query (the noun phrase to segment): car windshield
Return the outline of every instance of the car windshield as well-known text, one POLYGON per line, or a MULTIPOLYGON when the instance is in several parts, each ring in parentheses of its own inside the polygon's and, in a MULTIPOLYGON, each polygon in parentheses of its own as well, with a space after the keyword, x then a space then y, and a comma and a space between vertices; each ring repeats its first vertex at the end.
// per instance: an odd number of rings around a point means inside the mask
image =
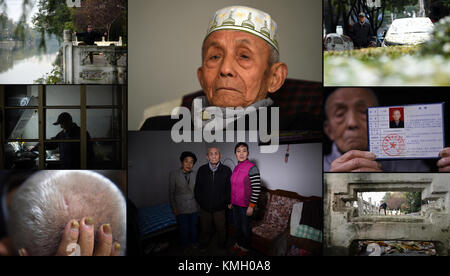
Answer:
POLYGON ((417 33, 429 33, 431 32, 433 28, 433 24, 430 20, 429 18, 406 18, 404 19, 396 19, 392 24, 388 32, 392 34, 417 33))

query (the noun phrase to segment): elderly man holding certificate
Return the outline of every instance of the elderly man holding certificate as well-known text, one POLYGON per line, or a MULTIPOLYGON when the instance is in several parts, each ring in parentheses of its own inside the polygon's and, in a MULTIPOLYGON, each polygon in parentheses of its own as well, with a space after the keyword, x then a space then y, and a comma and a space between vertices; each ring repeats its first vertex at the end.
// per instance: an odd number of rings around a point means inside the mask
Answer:
POLYGON ((324 171, 329 172, 428 172, 434 170, 423 161, 427 159, 439 159, 436 164, 440 172, 450 171, 450 148, 445 148, 444 136, 443 107, 442 103, 389 107, 378 107, 378 99, 372 91, 364 88, 340 88, 331 93, 325 103, 325 113, 327 118, 324 123, 324 131, 333 143, 331 151, 328 155, 324 156, 324 171), (404 128, 390 128, 390 121, 392 117, 397 117, 403 112, 404 128))

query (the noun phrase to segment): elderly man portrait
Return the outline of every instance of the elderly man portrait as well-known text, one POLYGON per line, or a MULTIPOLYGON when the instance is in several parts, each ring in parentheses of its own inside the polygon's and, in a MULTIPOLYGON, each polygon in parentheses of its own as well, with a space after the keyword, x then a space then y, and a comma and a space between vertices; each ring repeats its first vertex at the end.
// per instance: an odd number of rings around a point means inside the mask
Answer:
MULTIPOLYGON (((266 96, 270 93, 276 92, 283 84, 287 76, 288 70, 287 65, 279 60, 279 50, 276 33, 277 26, 269 14, 250 7, 232 6, 217 11, 205 37, 202 47, 202 64, 197 70, 197 77, 205 95, 202 100, 204 106, 214 106, 223 108, 230 107, 270 107, 274 102, 266 96)), ((160 120, 156 122, 149 118, 140 129, 154 129, 153 124, 158 124, 160 120)))
POLYGON ((450 171, 450 148, 445 148, 440 151, 440 159, 431 167, 423 160, 387 160, 377 161, 375 154, 368 151, 367 108, 378 106, 378 100, 376 95, 372 90, 364 88, 338 88, 332 92, 327 98, 324 105, 326 118, 324 122, 324 131, 332 143, 331 148, 331 152, 325 155, 323 161, 324 172, 428 172, 432 170, 446 171, 450 171))
POLYGON ((404 128, 404 122, 402 119, 401 111, 397 109, 392 111, 392 119, 390 122, 390 128, 404 128))
POLYGON ((209 247, 214 231, 217 235, 217 245, 219 249, 225 250, 226 242, 226 210, 231 201, 231 178, 232 172, 229 167, 221 163, 221 155, 220 150, 216 147, 212 147, 208 149, 207 155, 208 163, 203 165, 198 169, 195 182, 196 182, 194 193, 195 193, 195 198, 199 205, 200 209, 199 222, 200 226, 199 245, 201 250, 205 250, 209 247))
MULTIPOLYGON (((183 105, 191 107, 191 117, 195 106, 201 109, 201 119, 204 124, 215 117, 208 113, 208 107, 217 107, 223 114, 222 120, 229 119, 224 108, 233 108, 242 107, 246 112, 244 118, 255 113, 259 123, 260 116, 267 121, 270 126, 275 106, 279 112, 279 130, 297 130, 306 125, 315 126, 320 126, 319 120, 305 111, 301 112, 294 111, 288 116, 279 111, 280 104, 272 99, 271 95, 278 92, 285 82, 288 75, 288 67, 286 63, 281 61, 280 56, 285 46, 279 43, 279 29, 286 28, 286 33, 293 27, 278 25, 273 16, 265 11, 253 7, 239 6, 230 6, 216 10, 210 18, 209 25, 205 20, 202 41, 196 51, 201 53, 201 59, 200 66, 193 65, 189 72, 197 72, 191 76, 197 79, 204 94, 183 105), (260 108, 266 108, 268 115, 261 114, 260 108), (317 124, 310 124, 313 120, 317 120, 317 124), (196 100, 200 100, 197 106, 196 100)), ((139 129, 143 130, 170 130, 181 118, 172 119, 169 115, 158 115, 154 116, 148 116, 139 129)), ((187 52, 188 48, 180 51, 188 55, 195 55, 195 52, 187 52)), ((312 67, 320 66, 320 56, 312 67)), ((290 5, 302 5, 289 1, 284 1, 290 5)), ((290 39, 294 42, 298 37, 290 39)), ((231 122, 227 121, 223 128, 231 122)), ((296 100, 292 94, 292 101, 296 100)), ((289 62, 296 63, 295 59, 289 62)))

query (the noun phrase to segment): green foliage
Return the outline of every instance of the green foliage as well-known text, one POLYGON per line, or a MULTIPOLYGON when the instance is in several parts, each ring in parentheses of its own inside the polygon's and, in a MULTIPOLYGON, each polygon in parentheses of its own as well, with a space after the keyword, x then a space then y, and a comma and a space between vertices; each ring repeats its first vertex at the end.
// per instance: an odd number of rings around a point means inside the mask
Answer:
POLYGON ((412 213, 419 212, 421 209, 421 193, 419 192, 406 192, 404 193, 406 200, 406 204, 407 208, 406 212, 408 213, 412 213))
POLYGON ((436 23, 432 34, 433 38, 424 45, 422 51, 422 55, 441 55, 448 59, 450 56, 450 16, 447 16, 436 23))
POLYGON ((71 30, 73 32, 77 31, 77 30, 74 24, 72 23, 74 22, 65 22, 64 27, 65 30, 71 30))
POLYGON ((61 84, 63 81, 63 75, 62 71, 60 67, 56 65, 54 65, 54 67, 50 73, 44 74, 46 75, 36 80, 35 79, 35 83, 40 84, 61 84))
POLYGON ((414 6, 418 4, 418 1, 416 0, 389 0, 391 1, 386 1, 386 8, 392 11, 399 11, 404 10, 406 6, 414 6))
POLYGON ((364 86, 376 86, 383 85, 392 86, 403 85, 412 86, 416 85, 443 86, 450 86, 450 69, 449 65, 450 59, 450 16, 440 20, 435 26, 431 40, 424 44, 416 46, 399 46, 363 49, 358 50, 335 52, 332 51, 324 52, 324 84, 327 86, 345 86, 349 85, 364 86))
POLYGON ((355 58, 361 61, 369 62, 382 57, 387 57, 391 59, 395 59, 401 57, 405 55, 413 55, 420 51, 420 46, 392 46, 388 47, 368 48, 355 50, 341 51, 328 51, 324 52, 324 58, 333 57, 350 57, 355 58))
POLYGON ((38 5, 38 11, 32 19, 32 22, 41 33, 52 34, 56 36, 61 42, 63 38, 63 32, 67 22, 73 22, 73 15, 69 7, 67 6, 66 1, 54 0, 39 0, 38 5))

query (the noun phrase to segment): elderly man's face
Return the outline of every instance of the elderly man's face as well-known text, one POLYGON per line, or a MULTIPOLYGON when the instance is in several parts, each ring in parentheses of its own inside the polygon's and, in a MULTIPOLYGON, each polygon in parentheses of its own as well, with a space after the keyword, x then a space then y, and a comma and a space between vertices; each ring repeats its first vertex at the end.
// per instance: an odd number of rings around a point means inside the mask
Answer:
POLYGON ((401 114, 399 110, 396 110, 394 111, 392 116, 393 116, 394 121, 399 121, 401 117, 401 114))
POLYGON ((366 17, 364 16, 359 16, 358 19, 360 23, 364 23, 366 21, 366 17))
POLYGON ((217 165, 220 160, 220 152, 218 148, 209 148, 208 151, 207 155, 208 161, 213 165, 217 165))
POLYGON ((357 88, 343 88, 337 90, 329 97, 326 108, 328 118, 324 126, 324 130, 330 139, 335 142, 339 150, 344 153, 351 150, 368 150, 367 133, 366 112, 367 108, 375 105, 376 101, 371 93, 363 89, 357 88))
POLYGON ((198 70, 198 78, 203 89, 210 104, 216 106, 225 107, 248 106, 259 100, 264 99, 267 93, 276 91, 269 91, 268 85, 270 81, 270 72, 268 63, 270 54, 270 46, 262 39, 246 32, 231 30, 223 30, 214 32, 204 41, 203 48, 203 58, 202 65, 198 70))

